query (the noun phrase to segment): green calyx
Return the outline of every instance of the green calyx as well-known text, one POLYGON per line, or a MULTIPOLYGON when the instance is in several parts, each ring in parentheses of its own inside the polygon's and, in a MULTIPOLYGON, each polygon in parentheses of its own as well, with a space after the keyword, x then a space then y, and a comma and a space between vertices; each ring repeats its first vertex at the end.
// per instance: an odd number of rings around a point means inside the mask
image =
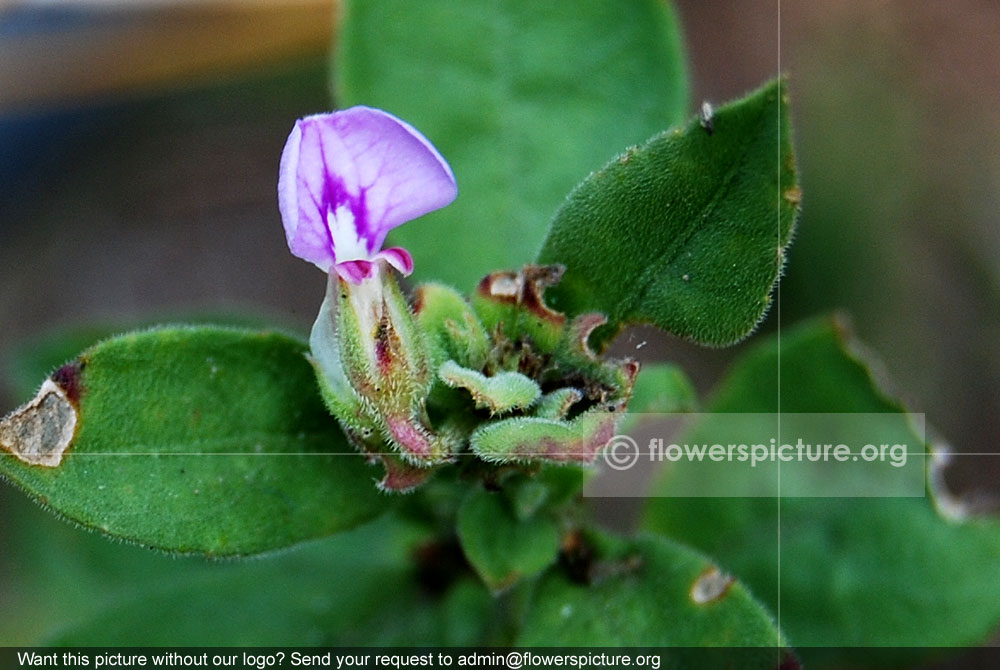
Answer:
POLYGON ((435 469, 453 461, 466 468, 473 461, 493 465, 560 463, 590 464, 613 435, 630 396, 639 365, 631 360, 600 360, 586 345, 591 331, 605 322, 600 314, 585 314, 571 320, 547 307, 543 299, 544 288, 558 283, 563 270, 557 266, 527 266, 520 272, 496 272, 484 278, 469 301, 450 288, 437 284, 418 285, 411 309, 388 270, 358 286, 333 278, 311 336, 312 359, 323 397, 354 447, 382 461, 386 471, 379 488, 406 492, 425 482, 435 469))

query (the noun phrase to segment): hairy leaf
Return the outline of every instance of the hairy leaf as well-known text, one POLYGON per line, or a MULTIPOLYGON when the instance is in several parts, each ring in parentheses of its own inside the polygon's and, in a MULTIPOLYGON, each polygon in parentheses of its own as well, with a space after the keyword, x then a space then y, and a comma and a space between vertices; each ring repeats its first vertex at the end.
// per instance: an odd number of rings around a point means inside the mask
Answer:
POLYGON ((789 133, 788 112, 783 81, 775 80, 744 98, 717 109, 708 123, 703 116, 652 138, 644 146, 632 148, 583 181, 572 193, 556 215, 538 261, 566 265, 563 281, 548 292, 554 308, 571 315, 594 311, 608 315, 609 323, 594 336, 605 340, 624 324, 645 322, 703 344, 728 345, 747 335, 764 316, 790 240, 799 197, 789 133))
POLYGON ((334 419, 326 412, 315 386, 304 343, 280 334, 205 327, 182 327, 146 331, 110 339, 91 348, 52 376, 37 399, 0 424, 4 450, 0 452, 0 472, 59 515, 101 533, 169 551, 224 556, 259 553, 343 530, 377 515, 388 503, 373 489, 371 468, 346 443, 334 419), (61 431, 69 421, 75 422, 69 444, 52 446, 56 419, 61 431))
POLYGON ((414 312, 418 325, 424 332, 434 369, 451 359, 463 367, 481 369, 487 361, 490 346, 487 334, 475 313, 465 299, 452 288, 439 284, 430 283, 417 286, 414 297, 414 312))
POLYGON ((448 386, 467 390, 471 395, 477 407, 487 409, 494 415, 500 414, 515 410, 523 410, 534 404, 542 394, 536 382, 517 372, 501 372, 489 377, 475 370, 462 367, 453 361, 446 361, 439 369, 439 377, 448 386))
MULTIPOLYGON (((739 582, 732 580, 698 552, 659 537, 645 536, 629 541, 589 536, 566 548, 566 561, 560 568, 545 575, 538 586, 517 643, 525 646, 553 644, 590 646, 725 647, 771 647, 741 657, 743 667, 779 667, 780 652, 772 648, 782 646, 782 637, 769 615, 739 582)), ((683 663, 685 650, 661 650, 664 654, 679 653, 677 667, 708 667, 683 663)))
POLYGON ((515 417, 496 421, 482 426, 473 433, 470 439, 471 450, 484 461, 500 464, 504 463, 539 461, 589 464, 593 462, 597 454, 614 435, 620 414, 595 407, 570 420, 553 419, 540 417, 515 417))

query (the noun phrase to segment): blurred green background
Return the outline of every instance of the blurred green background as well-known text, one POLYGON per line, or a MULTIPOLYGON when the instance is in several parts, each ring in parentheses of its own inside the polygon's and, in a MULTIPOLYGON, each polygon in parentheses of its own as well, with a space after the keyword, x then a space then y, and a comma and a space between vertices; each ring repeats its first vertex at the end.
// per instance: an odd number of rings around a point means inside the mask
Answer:
MULTIPOLYGON (((327 62, 335 11, 331 2, 23 3, 0 8, 0 414, 26 399, 18 353, 65 327, 135 324, 211 312, 269 321, 305 333, 322 299, 324 285, 314 268, 288 255, 274 197, 278 157, 294 118, 332 107, 327 62)), ((802 214, 777 305, 761 329, 771 331, 813 314, 841 308, 852 317, 857 333, 881 359, 896 391, 958 452, 993 454, 957 458, 953 480, 970 495, 995 496, 1000 488, 1000 225, 1000 69, 1000 5, 982 0, 924 3, 854 0, 808 3, 738 1, 677 1, 684 25, 693 87, 692 114, 703 99, 718 103, 743 94, 781 70, 789 74, 795 139, 804 196, 802 214)), ((0 489, 0 644, 23 644, 121 598, 137 581, 203 569, 196 561, 175 561, 85 535, 55 521, 6 485, 0 489)), ((641 328, 622 335, 617 350, 684 362, 701 390, 709 390, 741 347, 707 351, 641 328)), ((597 166, 580 166, 581 177, 597 166)), ((609 159, 623 147, 608 147, 609 159)))

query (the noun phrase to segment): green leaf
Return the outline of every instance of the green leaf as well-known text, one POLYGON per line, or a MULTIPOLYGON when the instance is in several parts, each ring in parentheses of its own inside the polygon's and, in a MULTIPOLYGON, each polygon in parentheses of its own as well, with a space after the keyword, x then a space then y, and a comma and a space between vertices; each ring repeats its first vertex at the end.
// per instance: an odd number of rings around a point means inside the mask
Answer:
POLYGON ((594 311, 606 314, 610 323, 595 335, 604 341, 625 324, 645 322, 703 344, 728 345, 748 335, 765 314, 790 238, 799 198, 792 153, 785 91, 782 80, 773 81, 744 98, 717 109, 709 125, 699 118, 652 138, 642 147, 630 149, 582 182, 572 193, 556 215, 538 260, 544 264, 559 263, 568 267, 561 283, 549 290, 552 307, 571 315, 594 311))
POLYGON ((536 575, 555 561, 559 549, 560 535, 558 524, 553 520, 542 515, 519 518, 507 504, 502 495, 477 488, 463 502, 458 512, 457 525, 459 539, 466 557, 489 588, 496 592, 506 590, 522 579, 536 575))
POLYGON ((563 514, 566 508, 575 503, 588 475, 592 473, 591 469, 568 465, 556 465, 546 464, 536 471, 529 474, 522 472, 511 473, 503 481, 503 494, 507 500, 510 510, 518 521, 524 521, 538 514, 563 514))
POLYGON ((541 395, 541 390, 535 381, 517 372, 503 372, 487 377, 478 371, 462 367, 453 361, 449 360, 442 364, 438 373, 441 380, 447 385, 454 388, 462 388, 468 391, 478 408, 488 409, 492 416, 516 410, 526 409, 535 403, 541 395))
POLYGON ((433 365, 435 369, 447 361, 452 360, 464 367, 479 369, 485 365, 489 354, 490 344, 485 329, 466 300, 452 288, 440 284, 428 283, 417 286, 414 293, 414 316, 425 337, 433 365))
MULTIPOLYGON (((699 553, 660 537, 646 536, 626 541, 591 535, 582 541, 588 548, 577 550, 582 554, 592 553, 589 565, 578 566, 575 574, 565 569, 553 570, 542 578, 516 644, 525 646, 559 644, 569 646, 631 646, 656 647, 754 646, 773 647, 782 645, 782 637, 768 614, 739 582, 731 581, 699 553)), ((743 667, 778 667, 774 648, 743 657, 743 667)), ((673 667, 694 667, 682 663, 673 667)), ((673 652, 660 650, 668 656, 673 652)))
POLYGON ((683 119, 687 109, 687 82, 678 22, 672 4, 658 0, 576 0, 571 11, 559 3, 431 0, 367 0, 348 3, 335 58, 338 105, 365 104, 383 108, 409 121, 435 143, 454 170, 460 192, 456 203, 392 233, 391 240, 413 252, 418 279, 435 278, 467 290, 491 270, 519 268, 535 256, 550 218, 566 194, 587 170, 606 161, 613 153, 683 119))
POLYGON ((85 349, 100 341, 123 333, 152 328, 164 323, 183 323, 189 325, 220 325, 254 330, 274 328, 274 320, 266 321, 258 315, 224 310, 203 312, 199 311, 168 314, 165 320, 162 314, 157 318, 143 318, 85 324, 77 326, 59 328, 18 342, 6 353, 6 365, 2 366, 3 379, 17 398, 27 400, 36 392, 39 381, 85 349))
POLYGON ((491 595, 467 573, 460 575, 439 594, 426 591, 415 577, 417 549, 430 539, 420 528, 387 515, 375 523, 262 560, 203 565, 184 580, 146 584, 102 613, 81 621, 45 641, 50 644, 74 646, 94 645, 109 646, 306 646, 411 645, 424 644, 469 645, 482 643, 494 605, 491 595))
MULTIPOLYGON (((938 513, 934 498, 782 498, 780 503, 773 498, 671 498, 672 480, 665 479, 646 510, 644 527, 678 538, 718 558, 722 566, 740 576, 767 605, 782 612, 782 623, 790 641, 802 650, 805 662, 821 660, 827 652, 804 647, 878 646, 903 647, 970 645, 981 643, 1000 623, 1000 521, 983 519, 947 520, 938 513)), ((901 406, 878 389, 867 364, 856 355, 842 323, 827 319, 808 324, 758 345, 731 371, 710 408, 718 412, 774 412, 780 400, 782 412, 900 412, 901 406)), ((887 649, 881 654, 886 657, 915 654, 887 649)), ((902 435, 900 439, 911 443, 919 437, 902 435)))
POLYGON ((283 335, 207 327, 153 329, 100 342, 55 373, 36 401, 0 424, 0 472, 59 515, 101 533, 168 551, 223 556, 252 554, 339 532, 373 517, 389 503, 374 490, 371 469, 349 447, 319 398, 303 343, 283 335), (51 442, 68 428, 73 440, 61 454, 51 442))
POLYGON ((571 408, 583 398, 582 392, 572 387, 566 387, 544 394, 539 400, 533 411, 534 416, 545 419, 565 419, 568 415, 571 408))
POLYGON ((504 419, 485 424, 475 430, 470 438, 470 447, 477 456, 485 461, 496 464, 537 461, 559 463, 593 463, 597 454, 615 434, 615 430, 620 414, 597 408, 592 408, 572 419, 564 420, 525 416, 504 419))

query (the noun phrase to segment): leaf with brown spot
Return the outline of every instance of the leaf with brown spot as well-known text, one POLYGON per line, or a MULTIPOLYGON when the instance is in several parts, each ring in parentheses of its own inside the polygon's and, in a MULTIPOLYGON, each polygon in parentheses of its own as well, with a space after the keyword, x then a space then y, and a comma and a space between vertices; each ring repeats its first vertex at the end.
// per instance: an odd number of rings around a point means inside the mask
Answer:
POLYGON ((713 667, 776 668, 784 640, 769 614, 740 583, 729 581, 724 596, 706 604, 698 604, 691 597, 692 586, 714 566, 700 553, 664 538, 648 536, 627 540, 589 531, 584 538, 574 538, 574 545, 588 547, 587 575, 599 574, 600 578, 583 580, 563 567, 550 571, 539 581, 516 644, 522 646, 545 645, 556 639, 565 646, 655 646, 671 660, 673 654, 680 654, 669 667, 713 667), (739 665, 706 666, 702 663, 687 665, 683 654, 691 652, 665 647, 765 647, 739 656, 739 665))
POLYGON ((693 602, 700 605, 704 605, 725 597, 734 582, 734 578, 722 572, 715 566, 708 566, 698 577, 691 586, 690 595, 693 602))
POLYGON ((62 367, 35 400, 3 421, 0 436, 5 448, 19 457, 0 456, 0 473, 65 518, 108 535, 168 551, 222 556, 253 554, 332 534, 367 520, 385 509, 389 500, 377 491, 371 479, 376 473, 350 445, 322 403, 302 342, 281 334, 208 327, 154 329, 104 341, 85 352, 86 367, 62 367), (79 396, 76 410, 66 388, 79 396))

